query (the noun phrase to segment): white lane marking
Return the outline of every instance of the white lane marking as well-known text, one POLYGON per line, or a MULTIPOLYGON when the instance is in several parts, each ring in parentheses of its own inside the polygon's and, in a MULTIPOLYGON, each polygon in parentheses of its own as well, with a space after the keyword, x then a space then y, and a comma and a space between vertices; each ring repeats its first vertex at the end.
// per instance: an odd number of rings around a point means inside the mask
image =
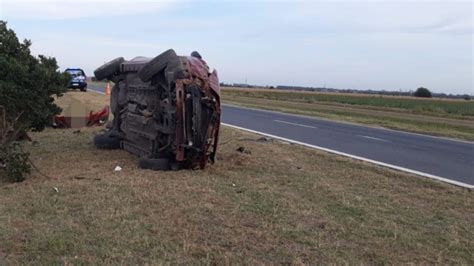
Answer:
POLYGON ((325 151, 331 153, 339 155, 344 156, 358 160, 375 164, 397 170, 402 171, 421 176, 433 179, 455 185, 469 189, 474 191, 474 185, 472 185, 442 177, 418 171, 394 165, 370 159, 338 151, 306 143, 273 135, 262 132, 249 129, 225 123, 221 123, 222 125, 234 128, 253 133, 273 138, 300 145, 325 151))
POLYGON ((356 135, 356 136, 369 139, 380 141, 387 142, 392 142, 388 140, 375 137, 368 136, 364 135, 356 135))
POLYGON ((457 139, 446 137, 436 136, 418 133, 398 130, 381 127, 364 125, 349 122, 345 121, 338 121, 325 118, 306 115, 297 114, 268 110, 241 106, 233 104, 228 104, 222 103, 221 106, 227 106, 231 107, 251 110, 278 114, 288 116, 293 116, 305 118, 317 121, 334 122, 332 123, 351 125, 355 126, 368 128, 372 129, 388 131, 404 134, 417 136, 437 139, 455 142, 465 143, 467 144, 474 145, 474 141, 465 140, 457 139))
MULTIPOLYGON (((471 185, 457 181, 418 171, 394 165, 385 163, 378 161, 337 151, 318 146, 305 143, 281 137, 257 131, 233 125, 225 123, 221 123, 222 125, 246 131, 253 133, 262 135, 300 145, 325 151, 331 153, 363 161, 386 167, 397 170, 402 171, 421 176, 433 179, 451 184, 469 189, 474 191, 474 185, 471 185)), ((90 90, 100 94, 105 95, 105 93, 94 90, 90 90)))
POLYGON ((311 128, 317 129, 317 127, 307 125, 295 123, 290 122, 281 120, 272 120, 276 122, 289 124, 298 126, 302 127, 311 128))

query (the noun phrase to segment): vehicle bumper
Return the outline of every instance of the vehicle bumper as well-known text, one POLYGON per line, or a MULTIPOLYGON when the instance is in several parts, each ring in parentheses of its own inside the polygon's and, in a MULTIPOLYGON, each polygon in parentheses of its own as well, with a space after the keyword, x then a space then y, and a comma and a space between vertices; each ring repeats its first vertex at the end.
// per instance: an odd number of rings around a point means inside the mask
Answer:
POLYGON ((82 88, 80 89, 87 87, 87 83, 73 82, 72 82, 68 84, 68 88, 82 88))

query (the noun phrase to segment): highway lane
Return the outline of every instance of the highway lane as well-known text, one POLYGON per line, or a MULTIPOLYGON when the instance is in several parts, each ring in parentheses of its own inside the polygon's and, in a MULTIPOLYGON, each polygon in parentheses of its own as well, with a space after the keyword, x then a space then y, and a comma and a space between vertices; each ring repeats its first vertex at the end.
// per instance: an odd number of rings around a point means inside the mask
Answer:
POLYGON ((474 143, 453 140, 403 132, 362 126, 282 113, 244 108, 233 106, 223 106, 223 122, 234 126, 246 128, 284 138, 294 140, 334 151, 359 157, 444 178, 474 186, 474 143))
MULTIPOLYGON (((279 138, 351 157, 418 174, 474 189, 474 142, 458 141, 454 140, 404 132, 363 126, 283 113, 224 105, 223 107, 222 120, 226 124, 279 138)), ((104 88, 98 86, 90 85, 90 89, 103 92, 104 88)))

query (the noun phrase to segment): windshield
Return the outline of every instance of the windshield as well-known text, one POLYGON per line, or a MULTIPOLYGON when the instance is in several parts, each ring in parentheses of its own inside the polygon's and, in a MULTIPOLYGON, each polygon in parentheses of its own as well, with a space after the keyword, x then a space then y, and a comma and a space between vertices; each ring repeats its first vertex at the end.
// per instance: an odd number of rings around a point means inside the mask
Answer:
POLYGON ((69 69, 65 71, 70 74, 73 77, 81 76, 85 76, 85 74, 82 70, 78 69, 69 69))

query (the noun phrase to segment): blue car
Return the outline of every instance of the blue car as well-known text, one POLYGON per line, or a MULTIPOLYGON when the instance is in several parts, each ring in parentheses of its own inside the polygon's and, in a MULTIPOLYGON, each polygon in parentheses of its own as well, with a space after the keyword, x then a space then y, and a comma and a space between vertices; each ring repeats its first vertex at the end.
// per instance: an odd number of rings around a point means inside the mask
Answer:
POLYGON ((64 71, 66 72, 72 77, 68 84, 68 88, 75 89, 79 89, 82 91, 87 91, 87 85, 85 72, 82 69, 78 68, 68 68, 64 71))

